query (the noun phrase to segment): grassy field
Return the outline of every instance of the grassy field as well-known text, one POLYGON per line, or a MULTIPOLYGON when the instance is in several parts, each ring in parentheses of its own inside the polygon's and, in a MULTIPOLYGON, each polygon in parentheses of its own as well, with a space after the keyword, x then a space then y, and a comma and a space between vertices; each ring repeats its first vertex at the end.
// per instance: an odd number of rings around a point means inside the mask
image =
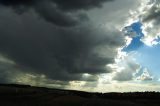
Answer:
POLYGON ((26 85, 9 85, 1 84, 0 87, 0 106, 160 106, 160 93, 152 92, 146 92, 122 93, 103 93, 105 94, 99 93, 91 93, 79 91, 66 90, 52 89, 45 88, 39 87, 34 87, 26 85))

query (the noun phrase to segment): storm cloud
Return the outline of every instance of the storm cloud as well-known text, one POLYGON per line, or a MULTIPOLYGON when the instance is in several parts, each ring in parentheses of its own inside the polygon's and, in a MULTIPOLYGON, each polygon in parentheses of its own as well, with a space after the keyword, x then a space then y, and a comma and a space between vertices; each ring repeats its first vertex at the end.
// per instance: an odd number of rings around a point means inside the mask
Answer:
POLYGON ((107 1, 113 1, 111 0, 87 0, 83 1, 77 0, 67 0, 69 1, 61 0, 0 0, 0 4, 6 6, 12 7, 16 12, 20 14, 26 12, 24 11, 28 11, 30 9, 34 10, 40 17, 49 22, 50 22, 55 25, 63 27, 76 26, 74 25, 80 24, 84 21, 86 21, 88 20, 88 16, 83 12, 82 11, 91 9, 97 7, 102 7, 102 4, 107 1))
MULTIPOLYGON (((98 7, 101 7, 104 2, 109 0, 85 0, 87 1, 71 0, 67 1, 61 0, 39 0, 41 1, 33 0, 14 0, 15 2, 8 0, 0 0, 1 5, 0 26, 0 49, 1 55, 15 62, 14 68, 10 72, 14 72, 18 69, 18 72, 35 74, 42 75, 46 76, 48 79, 60 81, 97 81, 98 79, 97 75, 103 73, 110 73, 113 71, 105 65, 109 64, 114 63, 115 56, 117 55, 117 48, 125 44, 124 38, 120 31, 114 28, 105 28, 99 27, 94 23, 92 23, 86 13, 90 9, 98 7), (24 9, 21 15, 14 11, 22 11, 24 9), (84 78, 85 73, 90 75, 84 78)), ((3 71, 8 72, 8 68, 3 71)))

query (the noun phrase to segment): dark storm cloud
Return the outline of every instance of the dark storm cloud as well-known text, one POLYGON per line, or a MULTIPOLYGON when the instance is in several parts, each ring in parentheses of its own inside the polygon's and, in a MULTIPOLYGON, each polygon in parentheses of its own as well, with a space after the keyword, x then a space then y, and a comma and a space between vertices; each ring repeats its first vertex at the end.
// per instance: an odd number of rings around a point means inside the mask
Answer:
POLYGON ((66 0, 68 1, 64 0, 51 0, 56 3, 58 7, 64 10, 71 10, 86 9, 90 9, 94 7, 101 7, 103 2, 110 1, 114 1, 112 0, 87 0, 83 1, 79 0, 66 0))
POLYGON ((5 6, 9 6, 13 7, 16 11, 17 13, 21 13, 29 8, 31 8, 35 10, 40 16, 41 17, 47 21, 51 22, 56 25, 65 27, 66 26, 74 26, 81 23, 82 22, 88 20, 88 18, 86 14, 82 13, 77 13, 77 11, 82 10, 90 9, 96 7, 101 7, 103 2, 109 1, 113 1, 111 0, 87 0, 83 1, 77 0, 41 0, 0 0, 0 3, 5 6))
POLYGON ((58 26, 68 27, 69 26, 74 26, 81 23, 81 22, 89 20, 88 19, 88 18, 86 14, 82 13, 73 13, 68 11, 66 12, 63 11, 58 8, 56 7, 58 6, 51 4, 53 3, 47 2, 41 2, 43 3, 39 3, 34 7, 36 8, 34 8, 36 12, 40 15, 40 17, 44 18, 45 20, 54 24, 58 26))
POLYGON ((7 6, 11 6, 24 5, 30 5, 35 1, 37 0, 0 0, 0 3, 3 5, 7 6))
POLYGON ((45 3, 43 2, 48 2, 52 3, 51 2, 56 4, 59 8, 64 9, 70 10, 85 9, 90 9, 96 7, 100 7, 103 5, 101 4, 107 1, 114 1, 112 0, 87 0, 83 1, 79 0, 66 0, 68 1, 64 0, 0 0, 0 3, 3 5, 10 6, 25 5, 35 5, 37 3, 41 2, 45 3))
POLYGON ((16 62, 18 70, 24 71, 26 73, 31 73, 44 74, 48 79, 67 81, 74 80, 78 80, 93 81, 97 80, 97 74, 104 73, 108 73, 112 71, 105 65, 115 62, 113 61, 117 53, 116 49, 124 44, 123 38, 118 31, 113 28, 113 30, 105 29, 96 27, 94 23, 86 22, 82 24, 87 18, 89 20, 86 14, 78 12, 73 12, 73 10, 91 9, 91 7, 98 7, 105 0, 92 0, 93 2, 92 4, 91 0, 79 1, 76 2, 81 4, 77 7, 72 5, 75 1, 69 0, 65 5, 65 1, 48 0, 44 1, 42 0, 38 2, 35 0, 33 4, 32 1, 28 1, 21 2, 20 0, 16 0, 14 3, 1 1, 1 4, 8 6, 13 6, 13 9, 15 6, 22 5, 29 6, 35 10, 33 13, 26 11, 25 14, 20 14, 22 15, 12 13, 11 9, 7 10, 8 7, 2 7, 1 13, 7 18, 0 18, 1 23, 0 26, 0 48, 1 54, 3 54, 12 60, 16 62), (37 12, 39 16, 45 18, 49 23, 47 23, 41 20, 37 19, 37 12), (90 74, 90 76, 84 78, 83 76, 84 72, 90 74), (74 26, 77 25, 77 27, 66 27, 69 26, 74 26), (24 3, 27 2, 27 5, 24 3), (53 5, 56 4, 57 6, 53 5), (54 3, 52 4, 48 3, 54 3))
MULTIPOLYGON (((106 68, 106 64, 114 62, 115 50, 117 46, 121 45, 123 40, 120 35, 119 37, 115 38, 118 34, 118 32, 108 33, 104 32, 100 29, 95 29, 84 27, 68 29, 42 29, 48 26, 40 27, 36 26, 32 24, 27 26, 25 22, 26 29, 21 26, 17 27, 19 28, 8 27, 9 32, 7 31, 1 31, 0 48, 1 52, 8 55, 12 59, 16 61, 20 68, 23 67, 29 67, 35 70, 33 72, 44 74, 53 79, 58 80, 77 80, 81 79, 81 75, 84 73, 95 74, 111 72, 112 71, 106 68), (101 56, 100 53, 105 51, 96 50, 97 47, 102 47, 106 52, 106 56, 101 56), (110 45, 104 49, 103 47, 104 45, 110 45), (18 29, 22 31, 17 32, 18 29), (97 53, 92 51, 97 51, 97 53)), ((11 24, 16 24, 15 22, 11 24)), ((29 71, 28 69, 24 71, 29 71)))

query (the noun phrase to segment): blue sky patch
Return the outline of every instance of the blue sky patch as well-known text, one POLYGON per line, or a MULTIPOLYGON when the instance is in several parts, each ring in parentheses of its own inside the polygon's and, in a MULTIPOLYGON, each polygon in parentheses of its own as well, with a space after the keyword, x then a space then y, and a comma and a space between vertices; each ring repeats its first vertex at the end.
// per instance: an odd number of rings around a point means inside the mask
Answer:
MULTIPOLYGON (((141 40, 142 37, 143 39, 144 35, 142 32, 142 28, 141 30, 142 24, 139 22, 135 22, 137 23, 134 23, 129 26, 126 27, 130 27, 125 30, 127 30, 126 33, 134 32, 136 34, 133 38, 132 36, 132 40, 130 44, 126 47, 124 47, 122 51, 128 52, 136 50, 141 47, 145 45, 144 44, 141 40)), ((128 35, 129 37, 131 36, 129 35, 128 35)))
MULTIPOLYGON (((159 57, 160 55, 160 44, 155 45, 151 47, 148 46, 144 44, 141 40, 144 36, 143 32, 142 34, 142 28, 141 30, 142 24, 139 22, 135 22, 137 23, 134 23, 127 27, 130 27, 128 31, 128 32, 132 31, 130 32, 135 32, 136 34, 136 36, 132 37, 132 40, 130 44, 122 49, 122 51, 124 51, 128 53, 132 51, 136 51, 138 53, 135 57, 137 61, 141 66, 141 67, 146 68, 150 71, 149 72, 153 74, 156 80, 157 79, 160 77, 160 69, 159 71, 160 61, 159 57)), ((158 42, 160 41, 160 37, 157 37, 154 41, 158 42)), ((127 36, 131 37, 128 35, 127 35, 127 36)), ((141 71, 140 72, 141 74, 141 71)))

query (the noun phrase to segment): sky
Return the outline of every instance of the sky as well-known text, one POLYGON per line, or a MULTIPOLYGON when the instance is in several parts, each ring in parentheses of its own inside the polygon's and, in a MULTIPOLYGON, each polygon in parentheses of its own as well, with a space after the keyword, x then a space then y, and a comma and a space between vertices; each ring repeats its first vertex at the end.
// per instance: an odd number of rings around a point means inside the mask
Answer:
POLYGON ((160 0, 66 0, 0 0, 0 83, 27 84, 35 86, 41 86, 53 88, 79 90, 93 92, 122 92, 145 91, 160 91, 160 72, 159 70, 160 62, 159 58, 160 54, 160 21, 160 0))

